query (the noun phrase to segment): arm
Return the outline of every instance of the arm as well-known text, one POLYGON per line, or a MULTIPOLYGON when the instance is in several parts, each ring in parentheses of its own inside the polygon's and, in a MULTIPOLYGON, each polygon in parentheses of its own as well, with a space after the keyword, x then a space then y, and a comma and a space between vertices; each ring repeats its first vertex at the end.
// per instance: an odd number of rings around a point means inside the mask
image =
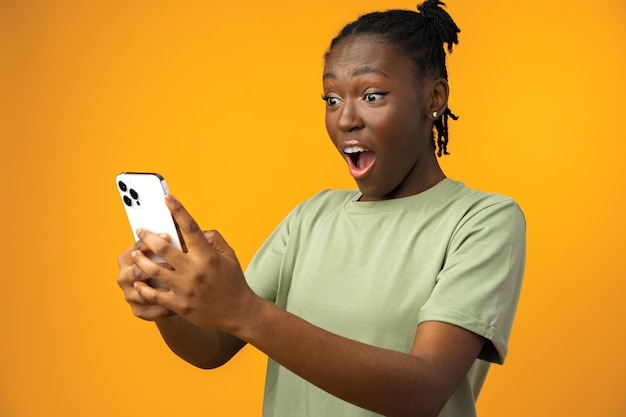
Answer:
POLYGON ((189 250, 186 254, 175 250, 165 239, 145 231, 140 231, 139 236, 149 248, 173 266, 174 270, 157 265, 139 251, 133 252, 136 265, 148 276, 161 280, 171 290, 167 291, 156 290, 139 281, 135 285, 138 293, 151 303, 175 312, 202 329, 217 329, 254 345, 287 368, 314 384, 336 396, 360 406, 390 416, 436 416, 473 363, 484 343, 483 338, 453 325, 435 322, 427 322, 420 325, 416 333, 414 344, 409 354, 369 346, 325 331, 258 297, 248 287, 234 253, 217 232, 202 234, 197 225, 181 205, 169 195, 168 203, 185 236, 189 250))
POLYGON ((484 343, 483 338, 453 325, 437 322, 423 322, 417 330, 412 349, 409 354, 378 348, 347 339, 324 331, 285 311, 267 303, 241 322, 243 326, 233 332, 263 351, 279 363, 315 385, 332 394, 349 402, 387 416, 437 416, 476 358, 484 343))
MULTIPOLYGON (((118 284, 124 292, 126 300, 130 305, 134 315, 142 319, 155 322, 164 340, 173 352, 186 361, 200 368, 214 368, 223 364, 235 355, 246 343, 229 334, 213 330, 204 329, 193 325, 183 318, 176 315, 171 311, 147 300, 138 293, 134 286, 136 282, 143 282, 150 278, 137 268, 131 255, 133 251, 148 252, 148 248, 139 241, 121 255, 118 259, 119 273, 118 284)), ((166 291, 162 289, 158 291, 166 291)))
POLYGON ((164 340, 170 349, 177 355, 194 366, 205 369, 210 369, 218 367, 229 361, 246 343, 230 334, 214 330, 201 328, 192 324, 179 316, 171 316, 173 317, 156 320, 156 324, 164 340))

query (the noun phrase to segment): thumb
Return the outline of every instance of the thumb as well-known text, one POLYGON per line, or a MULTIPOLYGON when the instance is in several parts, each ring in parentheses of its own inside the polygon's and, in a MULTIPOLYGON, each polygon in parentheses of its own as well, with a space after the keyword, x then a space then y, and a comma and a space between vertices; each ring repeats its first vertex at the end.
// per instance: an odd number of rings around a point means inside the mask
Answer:
POLYGON ((229 256, 235 257, 234 250, 230 247, 226 241, 218 231, 214 230, 210 230, 208 231, 204 231, 204 235, 209 243, 215 250, 221 254, 229 256))

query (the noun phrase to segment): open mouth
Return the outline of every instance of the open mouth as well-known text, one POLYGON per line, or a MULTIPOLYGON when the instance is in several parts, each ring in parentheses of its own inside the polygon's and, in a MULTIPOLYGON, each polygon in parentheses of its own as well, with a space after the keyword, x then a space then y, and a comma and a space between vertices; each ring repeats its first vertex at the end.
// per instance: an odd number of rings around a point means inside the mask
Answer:
POLYGON ((356 178, 360 178, 367 174, 370 168, 372 167, 376 157, 374 152, 365 149, 359 146, 351 146, 344 149, 343 151, 346 156, 351 174, 356 178))

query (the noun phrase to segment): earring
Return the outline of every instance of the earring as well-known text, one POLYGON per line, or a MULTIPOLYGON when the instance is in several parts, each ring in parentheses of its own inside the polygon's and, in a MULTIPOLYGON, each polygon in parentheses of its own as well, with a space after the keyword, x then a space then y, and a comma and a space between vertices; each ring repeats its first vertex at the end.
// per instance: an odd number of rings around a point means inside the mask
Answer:
POLYGON ((432 114, 435 119, 437 118, 438 114, 435 110, 432 114))

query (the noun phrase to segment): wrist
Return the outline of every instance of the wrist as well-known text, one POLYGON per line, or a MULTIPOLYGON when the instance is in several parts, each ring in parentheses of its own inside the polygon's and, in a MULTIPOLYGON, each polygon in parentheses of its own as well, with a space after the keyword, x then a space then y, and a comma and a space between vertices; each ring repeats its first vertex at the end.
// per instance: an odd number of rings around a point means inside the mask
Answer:
POLYGON ((259 332, 263 327, 263 323, 267 321, 268 312, 272 308, 276 308, 273 304, 262 298, 251 291, 249 295, 246 299, 239 303, 240 308, 236 315, 230 317, 224 331, 245 341, 251 343, 255 338, 255 334, 259 332))

